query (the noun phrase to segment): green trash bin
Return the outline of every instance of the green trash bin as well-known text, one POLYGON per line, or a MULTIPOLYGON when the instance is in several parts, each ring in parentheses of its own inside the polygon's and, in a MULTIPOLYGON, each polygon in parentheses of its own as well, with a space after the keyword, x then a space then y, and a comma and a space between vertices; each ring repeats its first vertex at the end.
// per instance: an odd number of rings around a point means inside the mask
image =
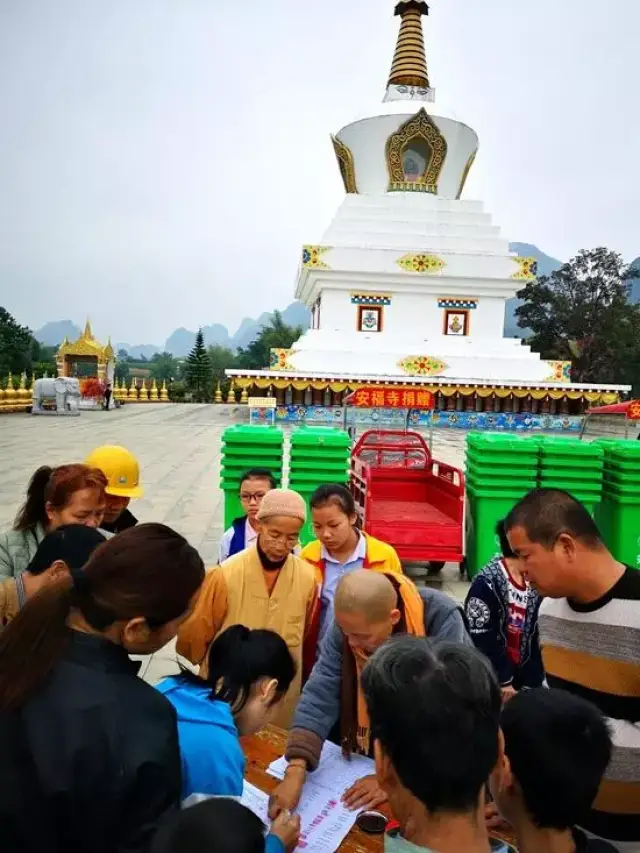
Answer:
POLYGON ((239 489, 241 477, 248 469, 257 467, 269 469, 273 474, 279 486, 282 480, 284 437, 282 430, 278 427, 266 425, 242 425, 229 426, 224 432, 222 438, 221 477, 220 485, 224 493, 224 517, 225 529, 229 527, 235 518, 242 516, 244 512, 239 496, 239 489))
POLYGON ((473 579, 491 559, 500 553, 500 548, 495 531, 498 522, 505 518, 517 502, 531 490, 528 486, 521 486, 511 483, 500 488, 489 488, 467 481, 467 493, 469 500, 469 509, 471 517, 466 553, 469 578, 473 579))
POLYGON ((634 492, 623 492, 610 487, 604 492, 601 504, 598 507, 596 520, 600 531, 609 549, 616 559, 636 569, 640 569, 640 490, 634 492))

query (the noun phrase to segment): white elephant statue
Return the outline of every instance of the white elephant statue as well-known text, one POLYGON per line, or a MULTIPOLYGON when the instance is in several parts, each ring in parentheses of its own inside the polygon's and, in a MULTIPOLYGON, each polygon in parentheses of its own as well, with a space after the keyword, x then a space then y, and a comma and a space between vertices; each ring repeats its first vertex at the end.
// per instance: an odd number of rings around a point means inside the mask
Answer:
POLYGON ((78 378, 62 377, 55 378, 43 378, 36 381, 33 388, 33 399, 32 414, 79 415, 80 387, 78 378), (56 403, 56 412, 42 409, 42 401, 54 399, 56 403))

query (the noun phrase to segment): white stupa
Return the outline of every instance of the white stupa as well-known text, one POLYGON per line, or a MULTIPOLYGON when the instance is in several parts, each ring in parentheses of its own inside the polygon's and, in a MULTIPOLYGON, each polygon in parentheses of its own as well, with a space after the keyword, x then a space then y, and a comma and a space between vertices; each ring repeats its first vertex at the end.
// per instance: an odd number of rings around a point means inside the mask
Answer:
MULTIPOLYGON (((298 389, 305 387, 302 382, 321 379, 350 382, 427 384, 435 390, 442 386, 471 386, 552 389, 570 381, 570 362, 547 362, 518 339, 504 337, 505 302, 537 274, 535 259, 518 257, 509 251, 509 244, 480 202, 461 198, 480 143, 474 130, 462 122, 431 113, 434 92, 428 78, 422 22, 429 9, 423 0, 399 0, 394 11, 402 23, 381 113, 346 125, 332 139, 347 194, 319 244, 304 246, 295 295, 313 312, 311 326, 289 350, 273 350, 269 371, 228 371, 242 388, 268 388, 270 377, 281 377, 274 388, 282 390, 285 377, 298 389)), ((596 386, 615 395, 624 386, 596 386)))
POLYGON ((428 5, 420 0, 400 0, 395 11, 402 23, 385 99, 389 107, 386 113, 351 123, 335 134, 334 143, 347 194, 319 246, 306 247, 295 296, 313 309, 314 325, 294 344, 288 365, 302 371, 343 371, 390 376, 426 375, 469 380, 547 381, 553 368, 517 339, 503 337, 506 300, 513 297, 525 279, 536 277, 535 262, 515 257, 481 202, 460 199, 478 148, 478 136, 467 124, 428 113, 427 106, 435 98, 428 79, 421 16, 428 14, 428 5))

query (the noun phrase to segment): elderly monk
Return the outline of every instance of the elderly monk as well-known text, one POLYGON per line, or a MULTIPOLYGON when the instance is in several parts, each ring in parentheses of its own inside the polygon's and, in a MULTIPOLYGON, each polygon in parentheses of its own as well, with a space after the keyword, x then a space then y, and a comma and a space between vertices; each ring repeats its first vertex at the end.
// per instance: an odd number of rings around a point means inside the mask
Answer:
MULTIPOLYGON (((449 596, 428 587, 419 590, 405 575, 357 570, 340 579, 334 602, 334 621, 323 640, 319 658, 304 689, 295 714, 286 752, 289 763, 284 779, 271 797, 270 812, 274 818, 282 809, 293 809, 298 803, 307 773, 317 768, 323 744, 339 719, 340 725, 340 741, 345 754, 356 752, 368 755, 371 749, 368 713, 358 678, 370 655, 394 634, 435 637, 471 645, 461 608, 449 596)), ((373 808, 387 799, 372 775, 359 780, 343 796, 344 804, 351 809, 373 808)))
POLYGON ((255 544, 225 561, 207 574, 193 613, 180 629, 177 644, 177 652, 196 664, 202 664, 209 646, 219 633, 234 624, 241 624, 251 629, 269 629, 279 634, 286 642, 297 665, 297 674, 274 722, 288 729, 299 696, 302 682, 303 647, 308 637, 316 637, 311 629, 317 616, 318 598, 318 585, 313 567, 291 553, 298 543, 299 533, 306 519, 306 504, 299 494, 291 490, 273 489, 264 496, 257 515, 258 535, 255 544))

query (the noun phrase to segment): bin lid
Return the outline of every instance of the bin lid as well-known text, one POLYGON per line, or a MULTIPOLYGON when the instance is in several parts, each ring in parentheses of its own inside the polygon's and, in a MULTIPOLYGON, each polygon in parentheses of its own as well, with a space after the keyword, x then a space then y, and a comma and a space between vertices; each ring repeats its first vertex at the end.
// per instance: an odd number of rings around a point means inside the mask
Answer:
POLYGON ((493 492, 512 491, 515 489, 529 491, 535 489, 537 485, 537 480, 535 476, 518 478, 513 476, 494 477, 483 479, 477 476, 472 472, 468 472, 466 480, 468 486, 488 492, 493 492))
POLYGON ((284 440, 284 433, 279 427, 268 425, 249 425, 244 424, 228 427, 222 434, 222 444, 250 444, 259 445, 270 444, 281 445, 284 440))
POLYGON ((540 445, 540 449, 542 457, 573 457, 601 459, 604 453, 603 448, 595 443, 588 443, 582 442, 577 439, 562 439, 554 437, 548 437, 540 445))
POLYGON ((350 448, 351 444, 351 440, 348 434, 343 430, 330 427, 299 427, 292 432, 291 437, 292 453, 295 447, 316 447, 318 446, 336 448, 350 448))

